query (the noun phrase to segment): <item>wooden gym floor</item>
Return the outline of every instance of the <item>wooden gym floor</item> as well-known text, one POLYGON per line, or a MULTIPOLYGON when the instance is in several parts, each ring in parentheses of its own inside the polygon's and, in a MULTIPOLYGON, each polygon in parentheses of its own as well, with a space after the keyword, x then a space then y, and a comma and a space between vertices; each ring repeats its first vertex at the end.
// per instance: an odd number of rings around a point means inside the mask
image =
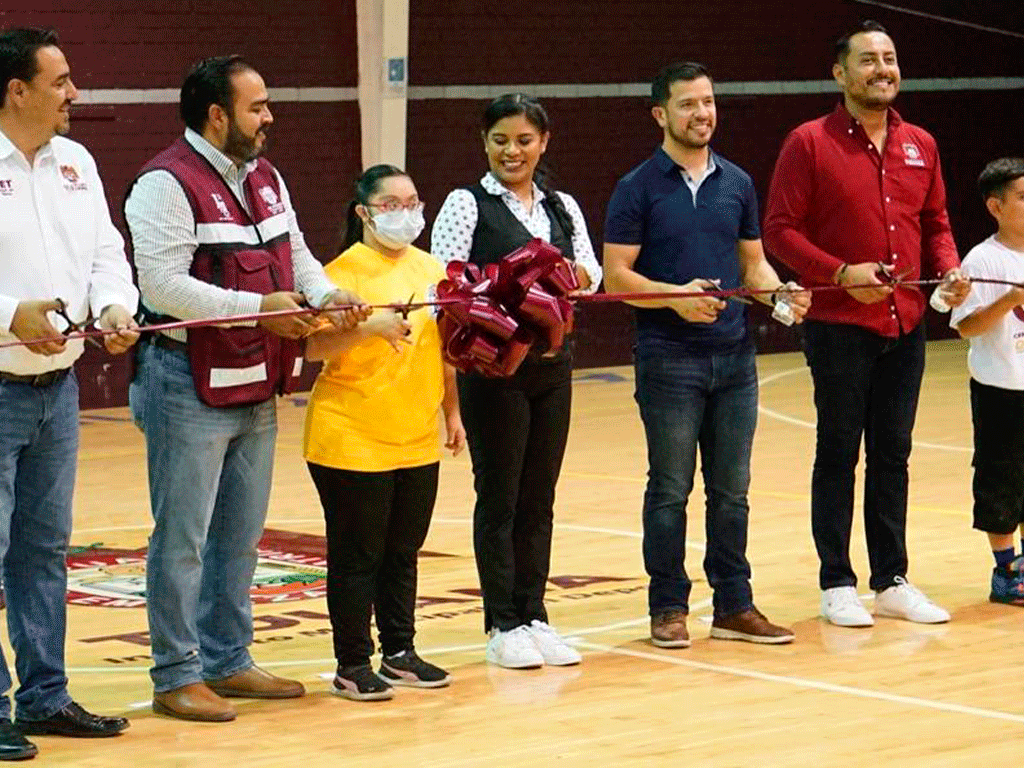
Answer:
MULTIPOLYGON (((322 588, 322 517, 300 454, 304 398, 282 399, 274 489, 257 581, 255 659, 270 670, 301 679, 310 691, 304 699, 278 702, 240 701, 238 720, 227 724, 192 724, 155 716, 151 711, 145 613, 140 600, 149 517, 144 445, 125 409, 84 412, 71 572, 67 659, 73 697, 92 710, 131 717, 133 727, 120 738, 92 741, 39 737, 39 764, 90 766, 292 766, 319 765, 453 767, 493 765, 582 766, 855 766, 887 762, 901 766, 968 766, 1017 759, 1024 726, 1018 651, 1024 613, 987 602, 990 558, 982 535, 970 529, 971 433, 964 345, 957 342, 931 343, 911 467, 910 522, 911 579, 954 614, 950 625, 922 626, 883 618, 870 630, 828 627, 817 616, 816 559, 809 531, 809 482, 814 433, 810 378, 801 355, 787 354, 760 357, 761 413, 754 451, 749 554, 758 606, 772 619, 795 627, 798 639, 790 646, 767 647, 708 640, 710 594, 701 571, 703 491, 697 484, 692 500, 688 568, 695 581, 690 627, 695 643, 686 650, 662 650, 647 644, 646 583, 640 552, 640 505, 646 470, 645 442, 633 399, 631 368, 578 371, 571 436, 558 495, 549 602, 552 624, 577 641, 585 659, 580 667, 513 672, 486 665, 470 524, 473 497, 468 456, 444 460, 434 521, 421 562, 418 648, 424 656, 451 669, 454 683, 439 691, 401 690, 390 703, 354 703, 328 693, 333 662, 322 588)), ((868 590, 861 521, 855 523, 853 553, 865 594, 868 590)))

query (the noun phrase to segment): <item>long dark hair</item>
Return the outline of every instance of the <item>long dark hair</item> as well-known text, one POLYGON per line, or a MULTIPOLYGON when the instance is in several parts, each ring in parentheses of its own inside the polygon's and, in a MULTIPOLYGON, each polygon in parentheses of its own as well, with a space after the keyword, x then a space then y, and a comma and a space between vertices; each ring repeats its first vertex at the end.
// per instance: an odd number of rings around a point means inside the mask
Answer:
POLYGON ((398 176, 408 176, 408 174, 395 166, 387 164, 379 164, 366 169, 356 181, 354 187, 354 197, 348 205, 344 232, 341 238, 341 250, 346 250, 354 244, 363 240, 364 230, 363 221, 356 212, 356 208, 359 204, 366 206, 372 196, 380 191, 380 184, 383 179, 398 176))
MULTIPOLYGON (((521 93, 512 93, 500 96, 492 101, 483 114, 482 126, 485 137, 497 122, 507 117, 522 115, 539 133, 544 134, 549 132, 550 121, 545 110, 536 99, 521 93)), ((571 238, 576 231, 572 220, 561 198, 550 186, 549 179, 551 175, 549 167, 542 159, 536 167, 533 180, 544 195, 544 198, 562 230, 571 238)))

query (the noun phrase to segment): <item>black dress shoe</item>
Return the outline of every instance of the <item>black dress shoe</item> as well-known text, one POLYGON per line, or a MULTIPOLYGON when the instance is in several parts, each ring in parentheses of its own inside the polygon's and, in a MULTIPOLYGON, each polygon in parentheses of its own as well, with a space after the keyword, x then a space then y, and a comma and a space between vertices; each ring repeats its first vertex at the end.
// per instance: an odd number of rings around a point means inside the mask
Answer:
POLYGON ((7 761, 24 760, 34 757, 38 751, 36 746, 25 738, 19 730, 13 726, 9 720, 0 720, 0 761, 7 761))
POLYGON ((25 735, 56 735, 74 737, 109 737, 117 735, 129 726, 129 722, 126 718, 97 716, 88 712, 75 702, 72 702, 46 719, 38 720, 15 719, 15 726, 25 735))

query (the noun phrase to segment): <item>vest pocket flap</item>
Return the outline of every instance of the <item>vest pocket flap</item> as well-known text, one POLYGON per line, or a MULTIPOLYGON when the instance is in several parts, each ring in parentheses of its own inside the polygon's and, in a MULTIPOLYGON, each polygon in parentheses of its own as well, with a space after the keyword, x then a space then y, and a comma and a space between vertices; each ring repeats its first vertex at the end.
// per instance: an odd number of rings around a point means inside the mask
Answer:
POLYGON ((249 273, 257 272, 270 266, 273 264, 273 260, 269 253, 262 251, 239 251, 233 255, 241 271, 249 273))
POLYGON ((236 284, 239 289, 265 294, 281 290, 281 283, 278 273, 278 267, 272 255, 267 251, 250 250, 235 252, 233 260, 237 270, 236 284))

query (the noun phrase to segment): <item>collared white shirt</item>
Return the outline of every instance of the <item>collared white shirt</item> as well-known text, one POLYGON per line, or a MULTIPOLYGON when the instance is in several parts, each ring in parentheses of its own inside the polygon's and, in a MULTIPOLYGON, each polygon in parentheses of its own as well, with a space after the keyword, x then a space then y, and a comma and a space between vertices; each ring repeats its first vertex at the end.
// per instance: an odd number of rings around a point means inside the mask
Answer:
MULTIPOLYGON (((476 199, 468 189, 457 189, 449 193, 433 224, 431 232, 431 254, 444 263, 455 260, 468 261, 479 214, 476 199)), ((499 196, 517 220, 523 224, 531 236, 540 238, 547 242, 551 242, 551 223, 545 208, 540 202, 545 194, 534 184, 532 210, 528 210, 519 197, 499 182, 492 174, 488 173, 481 180, 481 185, 491 195, 499 196)), ((592 285, 582 293, 595 293, 602 279, 603 271, 596 259, 582 212, 576 202, 570 195, 559 191, 559 195, 573 223, 574 231, 572 238, 575 260, 588 274, 592 285)))
MULTIPOLYGON (((194 215, 185 193, 173 175, 164 170, 156 170, 143 175, 133 187, 125 204, 125 214, 133 241, 134 257, 143 302, 149 310, 184 320, 254 314, 259 312, 262 294, 226 289, 192 277, 189 272, 198 243, 194 215)), ((310 251, 299 227, 286 185, 275 168, 288 221, 296 291, 304 294, 311 305, 319 306, 335 287, 323 272, 323 267, 310 251)), ((249 206, 242 186, 246 177, 257 166, 254 160, 240 167, 195 131, 186 128, 185 140, 214 166, 244 208, 249 206)), ((186 331, 171 331, 166 334, 183 342, 186 338, 186 331)))
MULTIPOLYGON (((38 150, 31 166, 22 152, 0 131, 0 343, 18 340, 9 330, 18 304, 22 301, 64 299, 69 317, 77 323, 86 320, 90 313, 97 318, 108 305, 119 304, 132 313, 136 312, 138 296, 124 252, 124 241, 113 225, 94 159, 83 145, 57 135, 38 150)), ((0 371, 19 374, 36 374, 69 367, 82 354, 84 343, 82 339, 69 341, 63 352, 51 356, 37 355, 20 346, 0 349, 0 371)), ((52 312, 49 319, 60 332, 67 324, 52 312)))
POLYGON ((693 198, 695 208, 697 204, 697 195, 701 186, 713 173, 717 168, 714 159, 713 153, 709 151, 706 169, 704 174, 700 179, 695 181, 685 168, 680 167, 680 174, 690 190, 693 198))

